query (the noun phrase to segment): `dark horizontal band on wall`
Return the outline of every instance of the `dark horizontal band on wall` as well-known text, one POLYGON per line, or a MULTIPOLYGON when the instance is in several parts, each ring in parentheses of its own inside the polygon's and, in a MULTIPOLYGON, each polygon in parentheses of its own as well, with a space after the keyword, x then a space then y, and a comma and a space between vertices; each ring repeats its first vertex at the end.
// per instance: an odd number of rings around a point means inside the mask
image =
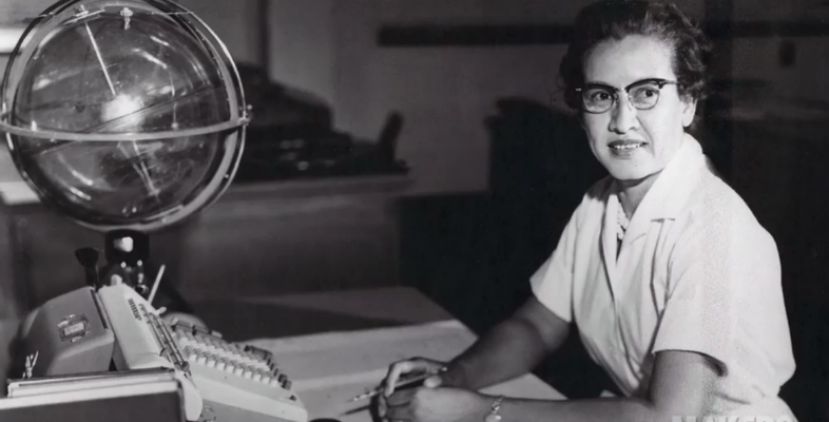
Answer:
POLYGON ((553 44, 566 43, 570 36, 571 25, 465 25, 422 24, 424 25, 385 25, 380 28, 377 37, 378 45, 389 47, 466 46, 530 45, 539 44, 553 44))
POLYGON ((733 37, 737 38, 752 37, 817 37, 829 35, 829 21, 813 20, 807 21, 766 21, 744 22, 732 22, 734 23, 712 21, 705 25, 705 30, 708 35, 713 38, 718 38, 733 37))
MULTIPOLYGON (((525 25, 521 24, 509 25, 461 25, 439 24, 401 25, 388 24, 381 27, 377 34, 377 45, 384 47, 449 47, 540 45, 568 43, 572 29, 570 25, 547 24, 525 25)), ((829 22, 815 20, 802 22, 783 22, 767 21, 745 22, 710 22, 705 25, 705 30, 711 38, 771 37, 775 36, 786 37, 813 37, 829 35, 829 22)))

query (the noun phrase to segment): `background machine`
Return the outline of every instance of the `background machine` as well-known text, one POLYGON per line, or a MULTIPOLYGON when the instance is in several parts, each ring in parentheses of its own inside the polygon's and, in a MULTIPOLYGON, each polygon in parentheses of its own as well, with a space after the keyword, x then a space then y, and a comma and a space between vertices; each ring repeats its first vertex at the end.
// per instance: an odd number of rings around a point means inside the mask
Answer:
POLYGON ((245 344, 226 342, 220 335, 202 327, 167 321, 152 304, 161 277, 148 270, 146 232, 178 222, 212 203, 228 187, 240 163, 249 115, 237 69, 224 45, 196 15, 168 0, 66 0, 54 4, 31 22, 10 57, 0 91, 0 125, 17 168, 45 204, 104 234, 106 263, 100 269, 95 248, 76 251, 86 270, 87 286, 52 299, 33 311, 22 323, 19 379, 9 383, 6 399, 0 399, 0 412, 25 409, 35 397, 45 406, 64 406, 68 415, 80 402, 113 407, 112 395, 121 390, 120 398, 169 396, 172 384, 181 409, 167 413, 173 420, 206 421, 305 421, 308 414, 270 353, 245 344))

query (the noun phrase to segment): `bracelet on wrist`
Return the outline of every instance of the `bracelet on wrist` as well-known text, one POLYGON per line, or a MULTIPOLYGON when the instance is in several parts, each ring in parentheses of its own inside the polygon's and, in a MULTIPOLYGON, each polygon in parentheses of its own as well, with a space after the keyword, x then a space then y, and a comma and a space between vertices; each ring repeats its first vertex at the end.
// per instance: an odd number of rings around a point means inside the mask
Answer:
POLYGON ((497 396, 490 405, 490 409, 486 416, 484 417, 483 422, 501 422, 502 418, 500 411, 504 397, 505 396, 497 396))

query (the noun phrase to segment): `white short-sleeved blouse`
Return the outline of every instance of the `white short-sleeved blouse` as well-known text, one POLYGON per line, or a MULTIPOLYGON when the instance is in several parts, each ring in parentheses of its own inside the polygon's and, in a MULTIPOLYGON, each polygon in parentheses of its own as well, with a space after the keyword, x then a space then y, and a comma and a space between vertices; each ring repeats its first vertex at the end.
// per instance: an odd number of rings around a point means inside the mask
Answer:
POLYGON ((676 154, 660 174, 633 215, 617 255, 617 213, 619 205, 615 182, 607 177, 590 189, 566 226, 555 251, 530 279, 533 291, 539 301, 564 320, 575 322, 588 353, 606 370, 625 394, 633 397, 647 391, 655 353, 664 350, 692 351, 708 355, 720 364, 724 374, 718 379, 713 409, 716 414, 757 414, 753 417, 791 416, 787 406, 777 397, 780 386, 792 376, 795 367, 781 286, 780 263, 774 240, 758 222, 742 199, 713 172, 697 141, 687 134, 676 154))

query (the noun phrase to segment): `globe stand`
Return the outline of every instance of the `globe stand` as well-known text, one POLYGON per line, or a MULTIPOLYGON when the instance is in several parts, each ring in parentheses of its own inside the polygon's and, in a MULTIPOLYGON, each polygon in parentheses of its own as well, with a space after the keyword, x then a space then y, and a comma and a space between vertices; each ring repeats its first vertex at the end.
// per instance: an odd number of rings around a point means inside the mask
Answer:
POLYGON ((107 262, 103 272, 101 283, 107 285, 121 284, 125 283, 137 291, 141 295, 146 297, 149 292, 149 287, 146 282, 145 265, 148 259, 149 249, 149 240, 148 235, 140 231, 125 229, 107 231, 105 238, 105 257, 107 262))
POLYGON ((86 278, 86 284, 96 289, 106 285, 127 284, 143 296, 147 296, 150 287, 146 283, 145 264, 148 258, 149 240, 147 234, 136 230, 123 229, 108 231, 105 235, 105 257, 107 262, 102 270, 98 268, 98 262, 99 253, 97 249, 90 247, 81 248, 75 251, 76 257, 85 270, 86 278))

